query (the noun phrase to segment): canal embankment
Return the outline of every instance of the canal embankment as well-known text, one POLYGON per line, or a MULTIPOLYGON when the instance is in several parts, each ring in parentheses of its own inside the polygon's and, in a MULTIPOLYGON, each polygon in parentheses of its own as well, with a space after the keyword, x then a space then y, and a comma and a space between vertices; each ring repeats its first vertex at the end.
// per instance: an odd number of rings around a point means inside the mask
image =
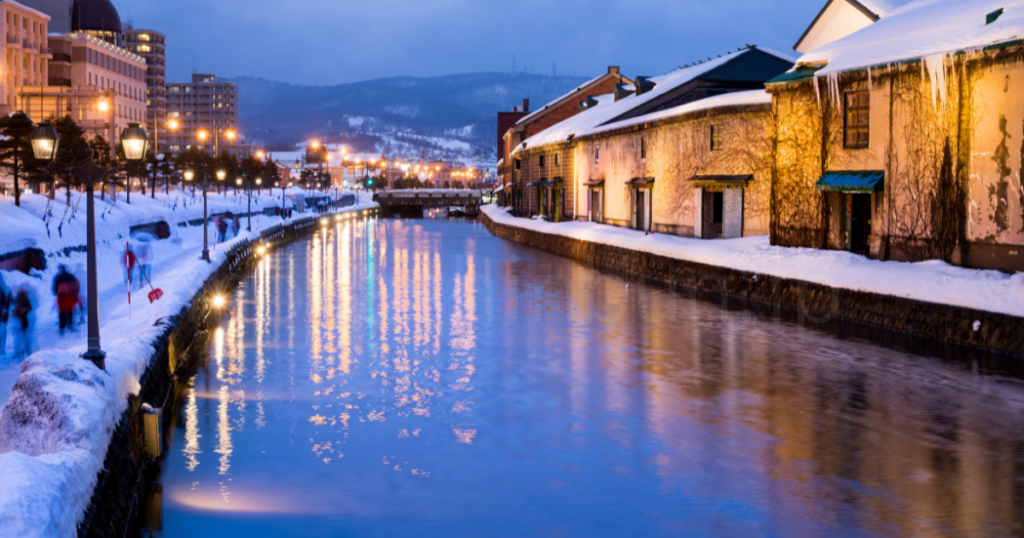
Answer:
MULTIPOLYGON (((135 305, 101 310, 104 316, 102 330, 107 370, 101 371, 79 357, 85 346, 45 349, 33 353, 21 363, 20 373, 0 418, 0 476, 4 476, 4 487, 0 489, 0 534, 18 536, 122 535, 136 503, 133 495, 140 471, 153 455, 145 445, 142 414, 162 414, 175 372, 186 360, 193 341, 202 337, 202 324, 211 314, 209 301, 259 254, 257 245, 285 243, 315 227, 320 217, 296 215, 295 219, 253 218, 254 232, 241 231, 236 238, 219 244, 211 253, 211 264, 199 260, 198 249, 202 244, 202 227, 185 227, 179 243, 166 246, 175 259, 158 272, 164 297, 150 304, 141 291, 135 305)), ((363 204, 341 210, 345 212, 360 212, 374 209, 377 204, 363 204)), ((101 265, 100 274, 112 269, 101 265)))
POLYGON ((937 261, 914 263, 872 260, 844 252, 769 246, 765 236, 713 241, 653 234, 588 222, 555 223, 514 217, 494 204, 482 209, 481 220, 493 235, 578 260, 594 267, 669 286, 757 303, 779 311, 798 312, 802 319, 821 323, 840 321, 891 331, 933 341, 1019 357, 1024 356, 1024 275, 959 268, 937 261))

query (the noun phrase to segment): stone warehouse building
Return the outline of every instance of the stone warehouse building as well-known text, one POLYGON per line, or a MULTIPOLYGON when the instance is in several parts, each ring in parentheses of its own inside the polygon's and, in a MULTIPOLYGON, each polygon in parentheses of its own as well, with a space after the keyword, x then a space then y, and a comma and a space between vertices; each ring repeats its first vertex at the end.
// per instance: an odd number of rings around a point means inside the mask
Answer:
MULTIPOLYGON (((554 125, 523 141, 510 153, 513 183, 519 194, 513 201, 516 214, 524 216, 542 215, 554 221, 594 217, 589 209, 596 203, 602 222, 651 230, 655 223, 652 199, 655 180, 660 180, 665 189, 668 182, 687 181, 691 177, 630 176, 628 205, 636 210, 631 214, 612 210, 611 197, 593 191, 601 188, 599 176, 579 178, 601 164, 603 146, 598 142, 588 145, 589 156, 581 155, 578 137, 602 131, 601 127, 656 114, 674 115, 673 110, 712 97, 759 89, 763 91, 764 82, 788 70, 794 64, 786 55, 753 47, 747 47, 708 61, 683 67, 661 77, 637 77, 633 85, 616 85, 615 91, 606 95, 588 96, 577 103, 579 114, 554 125)), ((692 226, 665 223, 662 229, 684 234, 693 234, 692 226)))
POLYGON ((771 96, 763 90, 752 90, 707 98, 663 111, 613 123, 580 133, 575 139, 574 155, 576 191, 580 217, 587 220, 647 231, 702 238, 731 238, 767 233, 769 220, 770 166, 768 139, 771 123, 771 96))
POLYGON ((1024 270, 1024 188, 1020 179, 1024 164, 1024 101, 1020 98, 1024 82, 1024 41, 1011 37, 1024 28, 1023 1, 997 6, 942 0, 930 3, 916 2, 861 30, 806 54, 794 70, 767 84, 773 96, 774 134, 771 238, 772 244, 850 250, 883 259, 911 260, 942 259, 965 266, 1011 270, 1024 270), (956 36, 960 47, 950 49, 946 36, 956 36))

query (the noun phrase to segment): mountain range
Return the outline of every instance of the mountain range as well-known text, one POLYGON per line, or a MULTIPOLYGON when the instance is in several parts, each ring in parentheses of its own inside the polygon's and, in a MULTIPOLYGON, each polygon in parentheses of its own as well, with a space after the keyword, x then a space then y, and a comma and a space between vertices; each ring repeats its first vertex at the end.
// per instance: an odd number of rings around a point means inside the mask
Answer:
POLYGON ((231 80, 239 85, 239 118, 241 131, 250 139, 275 151, 287 151, 312 138, 326 139, 332 143, 343 143, 358 152, 380 152, 405 158, 459 160, 496 161, 496 112, 510 110, 529 97, 534 110, 588 80, 584 77, 531 75, 522 73, 475 73, 424 78, 394 77, 330 86, 304 86, 251 77, 239 77, 231 80))

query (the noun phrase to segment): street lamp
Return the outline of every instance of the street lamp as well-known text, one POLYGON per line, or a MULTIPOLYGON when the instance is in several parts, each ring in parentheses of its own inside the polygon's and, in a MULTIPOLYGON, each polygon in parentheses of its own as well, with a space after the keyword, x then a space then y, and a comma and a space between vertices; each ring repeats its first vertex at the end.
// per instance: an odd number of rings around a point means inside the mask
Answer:
MULTIPOLYGON (((147 135, 144 129, 137 123, 129 123, 127 127, 121 132, 121 142, 125 155, 126 160, 131 164, 138 164, 144 159, 148 145, 147 135)), ((126 200, 130 204, 130 194, 131 190, 130 177, 130 169, 126 167, 126 180, 127 184, 126 193, 126 200)))
MULTIPOLYGON (((87 350, 81 357, 89 360, 101 370, 105 370, 105 354, 101 348, 99 322, 96 243, 95 232, 94 185, 103 181, 109 173, 110 169, 96 165, 93 159, 93 151, 90 146, 84 163, 76 167, 69 167, 63 170, 73 172, 86 187, 87 213, 87 257, 88 343, 87 350)), ((35 159, 47 167, 54 161, 59 144, 59 136, 52 124, 45 122, 34 128, 30 136, 31 145, 35 159)), ((136 133, 127 130, 122 135, 122 141, 127 140, 126 149, 126 158, 131 162, 135 163, 139 161, 134 143, 136 133)), ((141 132, 145 142, 145 131, 141 132)))

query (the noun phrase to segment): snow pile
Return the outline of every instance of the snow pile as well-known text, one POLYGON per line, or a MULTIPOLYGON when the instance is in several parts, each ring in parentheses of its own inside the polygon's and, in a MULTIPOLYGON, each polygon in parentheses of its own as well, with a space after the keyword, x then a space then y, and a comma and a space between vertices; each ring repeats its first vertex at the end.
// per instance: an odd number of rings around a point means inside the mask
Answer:
MULTIPOLYGON (((21 209, 0 200, 0 218, 20 226, 14 237, 0 236, 0 251, 11 251, 14 247, 33 246, 50 251, 47 270, 26 275, 6 270, 1 274, 10 288, 27 287, 35 297, 35 352, 19 364, 6 357, 0 358, 0 379, 9 379, 11 373, 20 372, 0 417, 0 536, 73 536, 89 502, 113 431, 127 406, 127 395, 139 392, 139 382, 170 319, 192 300, 209 276, 225 261, 227 251, 237 242, 256 237, 259 231, 282 222, 278 217, 252 216, 253 232, 245 232, 246 218, 238 235, 218 246, 211 228, 211 264, 198 258, 203 241, 202 226, 177 227, 178 218, 202 218, 201 196, 196 210, 190 205, 178 208, 135 194, 129 207, 122 198, 116 205, 97 200, 97 212, 106 211, 110 223, 96 226, 101 239, 97 244, 102 347, 107 353, 105 373, 79 357, 86 349, 86 326, 80 325, 66 337, 57 332, 57 315, 50 283, 60 263, 72 268, 85 262, 86 253, 54 254, 51 249, 74 245, 85 233, 84 203, 77 219, 64 222, 63 239, 47 238, 44 222, 35 212, 46 207, 46 198, 27 196, 21 209), (127 304, 126 287, 120 260, 130 224, 152 222, 168 215, 177 217, 171 224, 171 239, 157 242, 151 280, 165 292, 161 299, 151 304, 145 298, 148 287, 133 293, 132 305, 127 304)), ((243 197, 210 195, 211 210, 246 211, 247 200, 243 197)), ((362 192, 358 204, 341 211, 358 211, 377 206, 362 192)), ((1 387, 0 401, 7 400, 9 383, 1 387)), ((264 195, 260 203, 270 205, 274 199, 264 195)), ((313 213, 295 213, 298 218, 313 213)))
POLYGON ((667 257, 777 277, 801 280, 843 289, 889 295, 927 302, 975 309, 1020 317, 1024 317, 1024 273, 1009 275, 1000 272, 960 268, 940 261, 913 263, 874 260, 848 252, 771 246, 766 235, 726 240, 705 240, 657 234, 646 234, 634 230, 587 222, 550 223, 513 217, 495 205, 487 205, 481 209, 495 223, 655 254, 667 257))
POLYGON ((1024 38, 1024 0, 918 0, 892 9, 877 22, 850 35, 818 48, 801 57, 798 65, 828 64, 816 74, 820 76, 832 75, 851 70, 869 67, 882 67, 899 62, 964 51, 969 52, 994 44, 1024 38), (987 15, 1003 8, 1004 12, 994 23, 986 24, 987 15))
POLYGON ((772 96, 764 90, 752 90, 750 91, 734 92, 706 98, 668 109, 629 119, 607 124, 596 128, 581 131, 577 136, 581 137, 626 127, 678 116, 696 111, 735 106, 765 104, 771 104, 772 96))

